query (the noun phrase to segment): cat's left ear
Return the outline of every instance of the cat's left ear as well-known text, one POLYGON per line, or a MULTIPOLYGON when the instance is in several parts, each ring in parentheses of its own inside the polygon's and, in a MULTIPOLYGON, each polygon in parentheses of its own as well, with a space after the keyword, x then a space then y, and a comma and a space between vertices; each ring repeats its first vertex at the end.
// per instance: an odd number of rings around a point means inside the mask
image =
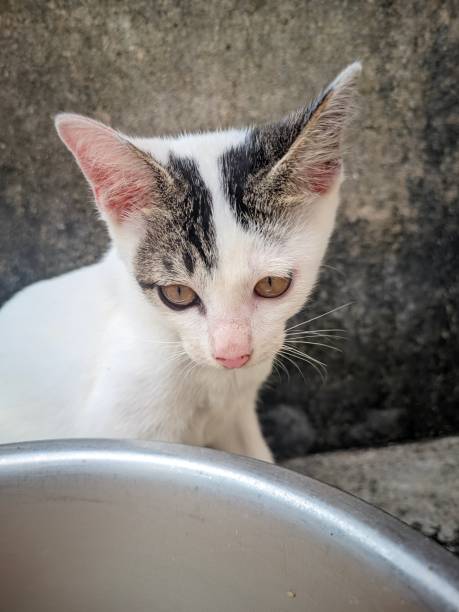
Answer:
MULTIPOLYGON (((341 174, 343 132, 347 122, 352 113, 352 103, 358 77, 361 71, 361 62, 355 62, 342 71, 330 85, 303 111, 299 115, 302 125, 300 132, 285 154, 274 166, 267 177, 281 186, 287 201, 295 203, 309 200, 327 193, 341 174)), ((292 119, 294 123, 298 120, 298 115, 292 119)))

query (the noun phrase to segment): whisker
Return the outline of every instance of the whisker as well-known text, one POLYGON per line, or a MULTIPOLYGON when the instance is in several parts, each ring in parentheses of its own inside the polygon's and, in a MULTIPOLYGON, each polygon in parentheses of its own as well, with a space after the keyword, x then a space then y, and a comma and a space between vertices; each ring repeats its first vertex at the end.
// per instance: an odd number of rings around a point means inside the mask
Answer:
POLYGON ((288 347, 290 343, 291 344, 301 344, 299 345, 305 344, 318 346, 327 348, 340 352, 344 352, 339 348, 332 345, 321 343, 305 341, 306 340, 290 340, 285 343, 288 347))
POLYGON ((290 332, 290 328, 285 330, 286 332, 304 334, 310 334, 336 332, 342 333, 346 333, 347 329, 335 328, 318 329, 304 330, 299 330, 292 332, 290 332))
POLYGON ((168 355, 163 356, 162 359, 167 361, 171 361, 179 359, 188 357, 186 351, 182 350, 180 351, 174 352, 168 355))
POLYGON ((326 380, 326 376, 325 376, 320 368, 313 363, 309 361, 306 359, 302 360, 309 365, 316 371, 319 376, 322 383, 323 384, 325 384, 326 380))
POLYGON ((320 315, 314 317, 306 321, 297 324, 291 327, 286 329, 286 331, 289 331, 298 327, 309 323, 323 317, 338 311, 353 304, 353 302, 349 302, 345 304, 337 307, 327 312, 320 315))
POLYGON ((197 367, 198 365, 197 363, 190 360, 189 363, 187 363, 182 371, 182 377, 183 375, 182 382, 186 380, 197 367))
POLYGON ((277 355, 276 355, 273 360, 273 365, 276 364, 280 366, 286 374, 287 375, 287 379, 289 382, 290 378, 290 374, 284 363, 279 359, 281 358, 278 359, 277 355))
POLYGON ((321 366, 325 368, 327 367, 325 363, 321 362, 320 360, 313 357, 307 353, 301 351, 294 347, 290 347, 286 346, 289 350, 298 354, 299 356, 306 357, 310 359, 321 366))
POLYGON ((278 354, 280 356, 281 356, 287 360, 287 361, 295 366, 303 379, 303 381, 306 385, 306 379, 305 381, 304 375, 302 371, 299 367, 297 363, 288 357, 282 349, 278 354))
POLYGON ((330 269, 334 271, 340 273, 338 274, 343 274, 343 272, 337 268, 332 266, 328 264, 322 264, 321 267, 330 269))
POLYGON ((272 369, 274 373, 277 377, 280 383, 281 380, 280 375, 280 373, 275 362, 275 360, 273 360, 272 367, 272 369))
POLYGON ((322 362, 312 357, 308 354, 303 353, 291 347, 285 347, 283 350, 291 356, 293 356, 307 363, 317 371, 323 383, 325 383, 326 379, 325 375, 327 374, 327 369, 326 365, 322 362))
POLYGON ((336 334, 311 334, 293 333, 291 334, 286 334, 285 338, 289 339, 291 338, 295 340, 301 340, 302 338, 307 339, 311 339, 330 338, 340 340, 346 340, 348 337, 336 334))

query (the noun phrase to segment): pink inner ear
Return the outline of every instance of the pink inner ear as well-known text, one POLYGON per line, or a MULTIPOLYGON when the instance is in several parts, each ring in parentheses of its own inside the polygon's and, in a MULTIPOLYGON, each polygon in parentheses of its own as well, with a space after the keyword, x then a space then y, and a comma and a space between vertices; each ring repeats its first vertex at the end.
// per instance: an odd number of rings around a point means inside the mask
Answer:
POLYGON ((135 211, 148 205, 151 199, 153 176, 152 170, 131 145, 113 130, 95 121, 75 115, 60 115, 56 121, 56 127, 61 138, 73 154, 93 190, 98 206, 119 221, 135 211))
POLYGON ((309 191, 318 195, 324 195, 330 188, 333 182, 336 178, 339 172, 342 163, 338 160, 333 160, 316 165, 308 168, 307 177, 307 182, 309 191))

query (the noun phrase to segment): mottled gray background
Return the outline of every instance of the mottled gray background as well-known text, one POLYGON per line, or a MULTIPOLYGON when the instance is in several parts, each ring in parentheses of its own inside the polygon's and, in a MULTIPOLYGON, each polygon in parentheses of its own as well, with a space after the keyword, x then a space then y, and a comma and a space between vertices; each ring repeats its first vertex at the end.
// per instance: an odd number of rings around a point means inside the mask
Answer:
POLYGON ((356 59, 364 60, 359 118, 353 131, 343 206, 318 290, 302 316, 306 319, 353 300, 353 305, 319 321, 317 327, 345 327, 348 334, 342 353, 320 352, 330 369, 324 385, 312 369, 303 368, 305 382, 292 365, 289 380, 273 378, 263 397, 261 410, 267 434, 280 458, 307 452, 459 433, 458 342, 458 233, 459 225, 457 171, 459 29, 455 2, 267 1, 176 2, 170 1, 37 2, 0 0, 0 302, 28 283, 95 261, 106 248, 107 236, 94 211, 83 178, 53 131, 52 118, 57 111, 76 111, 102 119, 128 132, 151 135, 243 124, 272 119, 301 105, 348 63, 356 59))

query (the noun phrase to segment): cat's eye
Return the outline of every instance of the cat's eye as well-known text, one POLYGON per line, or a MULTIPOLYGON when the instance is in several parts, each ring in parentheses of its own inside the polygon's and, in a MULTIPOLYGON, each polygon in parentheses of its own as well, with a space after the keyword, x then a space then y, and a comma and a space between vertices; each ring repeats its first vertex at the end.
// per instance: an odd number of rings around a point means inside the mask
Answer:
POLYGON ((159 286, 158 289, 159 294, 163 302, 168 306, 175 309, 183 309, 193 305, 199 301, 198 295, 188 286, 177 284, 171 284, 173 285, 159 286))
POLYGON ((278 297, 285 293, 289 287, 291 283, 291 278, 287 277, 267 276, 258 281, 254 288, 255 293, 260 297, 269 298, 273 298, 278 297))

